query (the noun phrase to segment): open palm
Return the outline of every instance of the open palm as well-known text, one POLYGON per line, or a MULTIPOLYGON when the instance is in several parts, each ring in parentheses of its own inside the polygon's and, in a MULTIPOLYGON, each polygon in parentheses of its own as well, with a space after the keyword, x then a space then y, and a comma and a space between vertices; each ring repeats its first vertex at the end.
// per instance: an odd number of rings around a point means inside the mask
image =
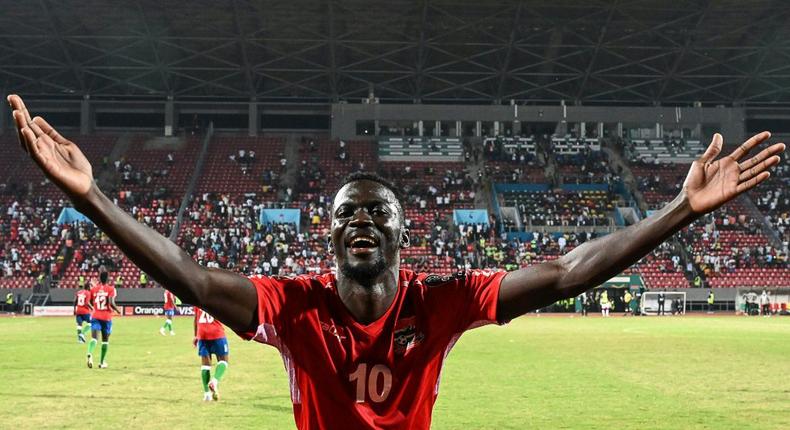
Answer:
POLYGON ((712 211, 726 203, 742 193, 749 190, 765 180, 770 176, 769 169, 780 162, 779 154, 784 151, 785 147, 784 143, 777 143, 765 149, 755 156, 742 162, 738 161, 747 155, 749 151, 770 137, 770 132, 762 132, 752 137, 733 151, 732 153, 717 160, 714 160, 721 150, 724 141, 720 134, 715 134, 711 143, 704 154, 697 160, 693 162, 683 185, 684 190, 692 210, 696 213, 701 214, 712 211))
POLYGON ((89 191, 93 182, 92 166, 76 144, 62 136, 41 117, 31 118, 21 98, 15 95, 9 95, 8 100, 13 110, 13 117, 19 136, 20 143, 50 180, 68 195, 73 198, 84 197, 89 191))

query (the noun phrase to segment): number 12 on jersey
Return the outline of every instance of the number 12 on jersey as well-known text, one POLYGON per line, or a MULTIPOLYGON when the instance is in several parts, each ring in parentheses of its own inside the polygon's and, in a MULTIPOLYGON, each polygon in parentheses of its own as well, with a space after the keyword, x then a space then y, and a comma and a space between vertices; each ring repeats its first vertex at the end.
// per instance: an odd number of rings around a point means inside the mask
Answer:
POLYGON ((373 402, 380 403, 386 400, 390 392, 392 385, 392 375, 390 370, 387 366, 379 364, 372 366, 368 372, 368 363, 360 363, 355 371, 349 375, 349 382, 356 382, 356 390, 355 394, 357 403, 364 403, 366 400, 366 390, 368 398, 373 402), (383 379, 382 384, 378 384, 380 379, 383 379))

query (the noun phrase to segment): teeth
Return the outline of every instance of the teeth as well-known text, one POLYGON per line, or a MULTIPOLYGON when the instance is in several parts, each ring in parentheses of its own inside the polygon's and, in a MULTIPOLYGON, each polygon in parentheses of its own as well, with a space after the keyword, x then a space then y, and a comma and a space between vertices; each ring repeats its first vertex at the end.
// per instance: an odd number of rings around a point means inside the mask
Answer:
POLYGON ((374 239, 370 237, 355 237, 350 243, 352 247, 354 247, 361 242, 365 244, 370 244, 371 246, 375 246, 375 239, 374 239))

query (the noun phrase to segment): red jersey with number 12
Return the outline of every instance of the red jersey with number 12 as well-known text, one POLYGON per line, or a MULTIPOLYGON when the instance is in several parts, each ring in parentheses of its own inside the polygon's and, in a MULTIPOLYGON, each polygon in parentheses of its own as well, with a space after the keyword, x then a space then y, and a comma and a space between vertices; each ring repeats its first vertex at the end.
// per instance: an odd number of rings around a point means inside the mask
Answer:
POLYGON ((216 320, 209 314, 197 307, 195 307, 195 320, 197 328, 196 337, 200 340, 213 340, 226 337, 224 328, 220 322, 216 320))
POLYGON ((92 312, 88 306, 91 301, 91 294, 90 290, 81 289, 76 292, 76 307, 75 314, 78 315, 90 314, 92 312))
POLYGON ((272 345, 280 351, 288 373, 295 420, 298 429, 426 429, 430 427, 432 408, 437 397, 442 366, 453 345, 466 330, 496 321, 496 308, 500 284, 506 273, 476 270, 443 276, 400 270, 398 291, 389 309, 377 320, 367 324, 357 322, 339 298, 333 273, 289 278, 251 277, 258 297, 258 326, 256 332, 238 333, 243 337, 272 345))
POLYGON ((91 293, 94 310, 91 318, 106 321, 112 321, 112 310, 110 306, 110 299, 116 297, 116 290, 112 285, 99 283, 90 290, 91 293))

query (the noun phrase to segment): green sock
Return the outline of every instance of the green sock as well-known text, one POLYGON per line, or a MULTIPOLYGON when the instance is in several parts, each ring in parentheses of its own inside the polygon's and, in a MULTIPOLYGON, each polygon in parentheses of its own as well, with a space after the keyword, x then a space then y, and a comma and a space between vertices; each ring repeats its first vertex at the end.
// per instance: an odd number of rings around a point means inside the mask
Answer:
POLYGON ((90 323, 82 327, 82 334, 84 335, 89 333, 91 329, 90 323))
POLYGON ((211 366, 207 366, 203 365, 205 366, 201 366, 201 372, 202 384, 204 392, 209 392, 209 390, 208 385, 210 381, 210 372, 211 366))
POLYGON ((215 371, 215 378, 218 382, 219 381, 221 380, 226 370, 227 370, 228 364, 226 361, 219 361, 217 364, 215 371))
POLYGON ((88 352, 86 352, 90 355, 92 355, 95 348, 98 342, 97 339, 91 339, 88 345, 88 352))
POLYGON ((102 342, 101 350, 101 354, 100 363, 104 363, 108 348, 109 344, 109 342, 102 342))
POLYGON ((172 324, 170 320, 166 320, 163 326, 163 327, 165 330, 166 331, 172 331, 172 324))

